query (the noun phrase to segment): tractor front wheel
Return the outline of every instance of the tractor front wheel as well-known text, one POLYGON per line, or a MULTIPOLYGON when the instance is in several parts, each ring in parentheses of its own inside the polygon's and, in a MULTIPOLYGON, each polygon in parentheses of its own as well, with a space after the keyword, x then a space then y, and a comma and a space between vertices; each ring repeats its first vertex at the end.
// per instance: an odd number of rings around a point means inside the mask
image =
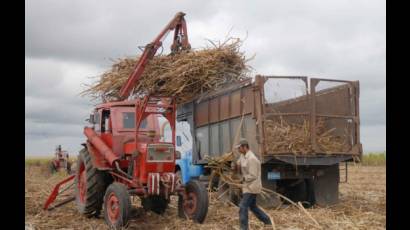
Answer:
POLYGON ((203 223, 207 214, 208 208, 209 203, 207 190, 203 184, 196 180, 191 180, 186 184, 185 189, 185 195, 178 195, 178 213, 179 217, 191 219, 195 222, 199 223, 203 223))
POLYGON ((131 211, 131 202, 129 194, 127 190, 127 187, 120 183, 115 182, 109 185, 105 193, 104 200, 104 217, 107 224, 111 227, 115 229, 120 229, 127 226, 131 211))

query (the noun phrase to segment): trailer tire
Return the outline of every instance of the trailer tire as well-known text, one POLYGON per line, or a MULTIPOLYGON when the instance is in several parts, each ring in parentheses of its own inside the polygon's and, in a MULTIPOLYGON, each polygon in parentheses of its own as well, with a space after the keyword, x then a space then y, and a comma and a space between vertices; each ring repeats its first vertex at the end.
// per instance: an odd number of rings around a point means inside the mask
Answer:
POLYGON ((189 199, 188 200, 184 200, 182 195, 178 194, 178 216, 182 218, 192 219, 194 222, 201 223, 205 220, 207 213, 209 204, 208 195, 207 191, 204 185, 197 180, 190 180, 185 187, 185 192, 189 199))
POLYGON ((161 196, 154 195, 146 198, 142 198, 141 200, 141 204, 146 211, 151 211, 160 215, 163 214, 168 206, 168 200, 161 196))
MULTIPOLYGON (((288 198, 294 202, 297 202, 306 200, 306 194, 305 183, 303 179, 288 179, 282 181, 282 185, 284 190, 283 193, 284 196, 288 198)), ((284 203, 288 203, 287 201, 284 203)))
POLYGON ((294 202, 301 202, 304 207, 304 208, 308 208, 312 207, 315 203, 315 200, 313 190, 313 179, 302 179, 296 184, 295 185, 294 182, 287 183, 286 187, 285 196, 287 197, 294 202), (294 185, 289 186, 289 184, 293 184, 294 185))
POLYGON ((89 217, 94 216, 98 216, 102 208, 105 190, 108 185, 107 181, 107 177, 104 172, 100 171, 93 166, 90 154, 85 147, 80 152, 78 156, 77 166, 77 170, 75 178, 75 187, 76 205, 79 212, 89 217))
POLYGON ((104 218, 108 226, 115 229, 121 229, 127 226, 128 222, 131 212, 131 202, 129 194, 127 190, 127 187, 120 183, 115 182, 108 186, 104 196, 104 218))

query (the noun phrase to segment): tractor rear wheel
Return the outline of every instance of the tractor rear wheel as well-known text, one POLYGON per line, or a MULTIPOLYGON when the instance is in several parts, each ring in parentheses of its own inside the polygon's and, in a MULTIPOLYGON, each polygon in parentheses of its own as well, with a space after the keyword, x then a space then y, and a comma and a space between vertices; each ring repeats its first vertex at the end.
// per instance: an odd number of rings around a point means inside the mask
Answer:
POLYGON ((106 176, 104 172, 100 171, 93 166, 89 152, 85 148, 80 151, 78 158, 77 165, 77 173, 75 179, 75 185, 76 202, 77 208, 80 213, 85 215, 89 217, 94 216, 98 216, 102 208, 104 191, 105 191, 107 185, 106 180, 106 176))
POLYGON ((143 207, 146 211, 152 211, 158 214, 163 214, 165 211, 168 205, 168 201, 163 197, 154 195, 155 196, 150 196, 146 198, 142 198, 141 203, 143 207))
POLYGON ((203 184, 196 180, 191 180, 185 185, 185 190, 186 200, 182 195, 178 195, 178 213, 179 217, 191 219, 195 222, 199 223, 203 223, 207 214, 208 208, 209 203, 207 190, 203 184))
POLYGON ((131 202, 129 194, 127 190, 127 187, 120 183, 115 182, 109 185, 105 193, 104 200, 104 218, 107 224, 111 227, 115 229, 120 229, 127 226, 131 211, 131 202))

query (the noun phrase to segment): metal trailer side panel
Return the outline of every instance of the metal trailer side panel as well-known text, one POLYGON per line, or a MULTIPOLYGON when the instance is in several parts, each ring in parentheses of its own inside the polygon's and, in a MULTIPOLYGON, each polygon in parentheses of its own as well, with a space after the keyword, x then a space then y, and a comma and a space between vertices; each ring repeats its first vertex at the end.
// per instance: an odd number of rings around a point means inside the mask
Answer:
POLYGON ((256 121, 254 118, 255 103, 254 94, 254 87, 249 80, 244 82, 233 84, 221 90, 199 96, 197 99, 179 106, 177 112, 177 121, 186 121, 189 123, 193 137, 193 164, 206 164, 206 156, 216 156, 231 151, 234 144, 234 138, 237 132, 240 137, 244 137, 248 139, 255 153, 259 155, 259 143, 257 139, 256 121), (242 118, 243 114, 243 119, 241 127, 239 130, 242 118))
POLYGON ((248 139, 251 148, 264 163, 276 159, 292 164, 298 164, 299 159, 308 160, 309 164, 334 164, 340 161, 352 160, 352 155, 361 156, 361 147, 359 131, 359 112, 358 99, 359 93, 358 82, 342 81, 345 85, 328 89, 316 90, 316 85, 322 81, 333 81, 320 79, 311 79, 310 93, 308 89, 308 81, 306 77, 272 77, 256 76, 254 83, 248 81, 230 85, 222 89, 201 95, 196 99, 177 108, 178 120, 185 120, 189 123, 193 137, 193 164, 206 164, 206 156, 216 156, 231 151, 236 133, 243 114, 244 115, 239 135, 248 139), (279 116, 291 122, 297 121, 298 117, 307 117, 311 122, 311 141, 317 152, 311 155, 297 156, 290 152, 267 152, 265 146, 266 139, 264 125, 265 119, 272 119, 279 116), (345 152, 323 153, 316 144, 315 125, 317 117, 326 117, 329 121, 325 124, 330 128, 336 128, 336 132, 341 133, 344 126, 349 125, 351 145, 351 151, 345 152), (266 103, 265 98, 265 91, 264 87, 267 79, 290 78, 300 79, 306 83, 306 95, 273 103, 266 103), (346 123, 345 119, 353 119, 354 125, 346 123), (336 103, 338 108, 332 109, 332 103, 336 103))

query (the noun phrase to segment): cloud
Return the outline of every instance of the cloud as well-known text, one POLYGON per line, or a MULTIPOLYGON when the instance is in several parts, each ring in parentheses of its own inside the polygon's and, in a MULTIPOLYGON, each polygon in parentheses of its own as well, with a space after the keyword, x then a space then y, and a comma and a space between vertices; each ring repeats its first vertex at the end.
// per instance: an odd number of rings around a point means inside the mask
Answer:
POLYGON ((363 145, 363 151, 366 152, 372 152, 385 151, 386 149, 386 125, 375 125, 371 126, 361 126, 361 141, 363 145))
POLYGON ((96 64, 107 62, 109 58, 121 57, 125 55, 133 55, 138 51, 137 47, 148 43, 178 11, 184 10, 190 13, 189 18, 193 20, 197 17, 205 17, 212 14, 212 8, 208 8, 190 1, 150 1, 146 2, 136 1, 109 2, 72 0, 64 1, 41 0, 39 1, 26 1, 26 55, 30 57, 50 57, 62 59, 79 60, 96 64))
POLYGON ((61 144, 69 148, 79 145, 79 141, 75 146, 73 141, 83 137, 82 130, 86 124, 85 120, 93 108, 93 104, 89 98, 80 97, 79 94, 84 88, 80 84, 90 82, 89 76, 95 76, 102 71, 92 65, 82 63, 57 60, 50 58, 26 58, 25 109, 25 119, 26 153, 37 154, 44 154, 48 147, 51 151, 55 145, 61 144))
MULTIPOLYGON (((213 0, 204 2, 171 0, 167 1, 131 1, 63 0, 59 1, 47 0, 26 1, 26 37, 25 41, 26 49, 26 152, 35 153, 43 153, 48 147, 46 142, 39 137, 41 133, 46 134, 48 141, 65 142, 61 135, 67 138, 67 148, 76 145, 80 142, 81 130, 77 131, 95 103, 77 95, 83 90, 81 84, 90 82, 90 77, 99 75, 112 64, 110 59, 139 54, 138 46, 145 45, 155 37, 176 12, 181 11, 187 13, 186 17, 190 42, 195 49, 207 45, 206 39, 223 40, 228 36, 238 36, 245 39, 242 49, 248 56, 257 55, 249 63, 254 69, 254 73, 270 75, 303 75, 313 77, 359 80, 361 85, 360 100, 363 144, 365 149, 385 150, 385 143, 379 139, 385 139, 386 105, 386 22, 385 1, 372 1, 368 0, 350 1, 342 0, 334 1, 304 0, 288 1, 221 1, 213 0), (55 131, 63 128, 66 133, 55 131)), ((170 35, 164 44, 166 52, 170 43, 170 35)))

